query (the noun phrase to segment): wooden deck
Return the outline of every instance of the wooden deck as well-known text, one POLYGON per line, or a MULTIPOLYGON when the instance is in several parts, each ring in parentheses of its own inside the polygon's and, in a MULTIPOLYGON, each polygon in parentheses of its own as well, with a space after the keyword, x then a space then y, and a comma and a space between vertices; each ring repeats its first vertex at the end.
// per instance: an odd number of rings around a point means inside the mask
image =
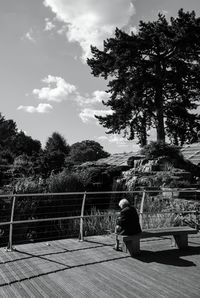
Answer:
POLYGON ((0 248, 0 297, 71 297, 100 297, 105 298, 116 297, 149 297, 161 297, 165 298, 170 297, 176 298, 177 297, 186 298, 200 297, 200 234, 189 236, 189 242, 190 248, 186 251, 181 251, 171 246, 171 238, 169 237, 141 240, 141 248, 142 252, 140 256, 136 258, 132 258, 123 252, 117 252, 112 249, 114 242, 110 236, 104 236, 88 237, 86 241, 80 242, 76 239, 71 239, 22 245, 16 247, 17 250, 12 252, 6 252, 4 248, 0 248))

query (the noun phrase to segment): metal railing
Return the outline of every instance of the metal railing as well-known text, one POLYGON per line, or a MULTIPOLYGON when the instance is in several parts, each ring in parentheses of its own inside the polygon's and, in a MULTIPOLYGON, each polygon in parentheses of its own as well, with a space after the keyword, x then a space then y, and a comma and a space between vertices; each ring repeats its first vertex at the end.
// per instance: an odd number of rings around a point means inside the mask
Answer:
POLYGON ((150 220, 147 225, 147 220, 157 214, 158 216, 157 221, 172 219, 172 214, 176 214, 175 218, 181 215, 195 215, 196 219, 191 219, 197 226, 199 217, 199 202, 198 198, 200 192, 187 190, 187 191, 174 189, 176 190, 155 190, 127 191, 87 192, 25 194, 18 194, 0 195, 0 241, 5 235, 5 239, 8 239, 7 250, 9 251, 13 250, 13 242, 18 243, 23 243, 27 241, 44 240, 59 238, 76 235, 82 242, 86 233, 86 227, 90 219, 90 230, 95 230, 97 223, 102 227, 103 218, 107 220, 103 231, 110 230, 114 227, 109 227, 115 222, 119 200, 125 197, 135 204, 139 214, 140 222, 141 226, 148 228, 150 225, 150 220), (187 197, 188 202, 196 205, 194 209, 194 205, 186 210, 180 208, 172 207, 171 203, 173 199, 183 198, 187 197), (37 230, 37 234, 44 235, 35 239, 28 238, 28 240, 21 237, 37 230), (53 235, 54 229, 57 229, 57 234, 53 235), (73 220, 73 226, 68 223, 73 220), (72 235, 66 232, 75 232, 72 235))

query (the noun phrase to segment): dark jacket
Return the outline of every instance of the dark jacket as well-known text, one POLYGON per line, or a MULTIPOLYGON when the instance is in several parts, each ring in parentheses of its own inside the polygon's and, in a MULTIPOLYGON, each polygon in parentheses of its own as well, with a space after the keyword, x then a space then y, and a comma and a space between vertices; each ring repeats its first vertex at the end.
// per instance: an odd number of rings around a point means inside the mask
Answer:
POLYGON ((127 206, 121 210, 120 215, 117 220, 117 226, 118 224, 121 228, 121 232, 120 230, 119 234, 124 235, 132 235, 137 234, 142 232, 139 221, 139 217, 135 208, 130 206, 127 206))

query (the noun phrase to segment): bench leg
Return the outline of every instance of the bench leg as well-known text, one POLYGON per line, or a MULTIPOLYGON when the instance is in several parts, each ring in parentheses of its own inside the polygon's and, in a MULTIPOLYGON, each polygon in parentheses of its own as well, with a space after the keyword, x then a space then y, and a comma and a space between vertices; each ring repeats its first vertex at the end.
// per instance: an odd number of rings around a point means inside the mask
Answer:
POLYGON ((115 250, 119 250, 119 241, 120 243, 118 236, 119 235, 116 235, 115 242, 115 250))
POLYGON ((139 235, 135 235, 133 239, 134 240, 126 240, 123 242, 122 249, 123 252, 127 252, 132 256, 136 255, 140 253, 140 237, 139 235))
POLYGON ((174 235, 174 237, 176 244, 179 249, 187 248, 188 246, 188 235, 186 234, 182 234, 184 235, 174 235))

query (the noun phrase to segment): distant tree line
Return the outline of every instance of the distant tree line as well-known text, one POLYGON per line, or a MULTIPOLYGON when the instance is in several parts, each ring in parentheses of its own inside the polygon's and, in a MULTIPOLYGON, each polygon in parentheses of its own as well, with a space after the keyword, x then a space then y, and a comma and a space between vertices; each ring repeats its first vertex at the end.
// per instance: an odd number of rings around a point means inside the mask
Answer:
POLYGON ((63 136, 57 132, 53 132, 51 136, 49 136, 43 149, 40 142, 41 141, 32 139, 31 136, 27 136, 23 131, 18 131, 16 123, 12 120, 7 120, 0 112, 0 185, 2 186, 9 179, 21 177, 41 177, 45 179, 49 177, 52 174, 56 174, 67 168, 67 169, 87 161, 95 161, 101 158, 109 156, 109 154, 103 150, 103 148, 99 143, 92 140, 86 140, 69 145, 63 136))

